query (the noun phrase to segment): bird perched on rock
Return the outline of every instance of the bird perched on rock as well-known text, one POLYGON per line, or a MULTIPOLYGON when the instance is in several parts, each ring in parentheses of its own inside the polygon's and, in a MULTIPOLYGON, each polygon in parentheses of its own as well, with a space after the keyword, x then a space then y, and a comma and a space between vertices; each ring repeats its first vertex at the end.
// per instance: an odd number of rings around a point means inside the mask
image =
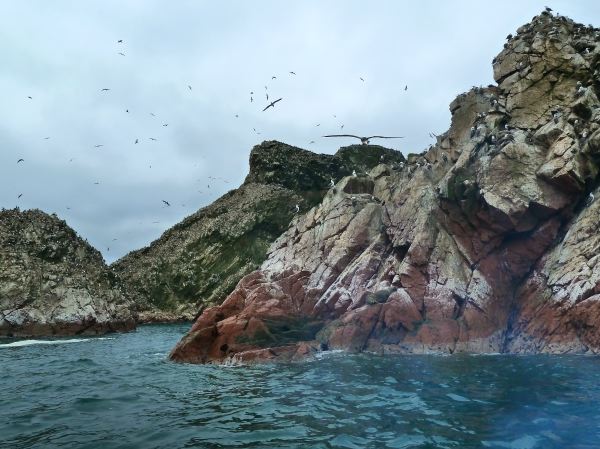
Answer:
POLYGON ((326 135, 322 137, 351 137, 359 139, 363 145, 367 145, 369 144, 371 139, 377 138, 382 139, 396 139, 403 138, 403 136, 372 136, 366 137, 354 135, 346 134, 339 134, 335 135, 326 135))
POLYGON ((352 175, 353 177, 357 177, 357 175, 356 170, 353 170, 352 175))
POLYGON ((594 201, 595 197, 593 193, 591 191, 588 197, 588 204, 590 204, 594 201))
POLYGON ((295 213, 299 213, 300 209, 300 208, 298 204, 296 204, 295 209, 295 213))
POLYGON ((557 124, 559 121, 561 115, 560 111, 556 110, 554 111, 552 111, 552 117, 555 124, 557 124))
POLYGON ((334 187, 335 185, 335 183, 333 179, 330 179, 330 187, 334 187))

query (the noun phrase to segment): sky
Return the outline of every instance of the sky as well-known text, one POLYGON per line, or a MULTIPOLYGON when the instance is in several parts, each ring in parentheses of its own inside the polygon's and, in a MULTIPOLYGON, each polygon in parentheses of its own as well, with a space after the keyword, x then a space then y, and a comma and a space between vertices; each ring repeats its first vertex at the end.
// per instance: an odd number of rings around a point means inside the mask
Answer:
POLYGON ((101 252, 109 264, 130 251, 147 245, 172 226, 242 183, 248 171, 248 157, 252 147, 266 140, 278 140, 320 153, 334 153, 340 146, 355 143, 351 140, 321 138, 332 133, 401 135, 405 139, 385 141, 385 145, 406 153, 420 152, 434 142, 429 133, 443 133, 450 124, 449 103, 472 86, 493 84, 491 61, 501 50, 507 36, 547 6, 582 23, 600 25, 600 1, 506 0, 500 3, 460 0, 450 1, 256 0, 252 1, 76 0, 0 0, 0 208, 42 209, 58 215, 101 252), (283 100, 265 111, 266 97, 283 100))

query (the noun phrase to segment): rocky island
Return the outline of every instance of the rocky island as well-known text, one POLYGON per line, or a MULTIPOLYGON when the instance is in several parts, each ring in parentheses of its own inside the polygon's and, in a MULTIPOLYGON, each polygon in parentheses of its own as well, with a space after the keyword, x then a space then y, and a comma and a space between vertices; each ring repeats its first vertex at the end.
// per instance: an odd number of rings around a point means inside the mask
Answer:
POLYGON ((100 253, 80 237, 62 220, 37 210, 22 211, 14 210, 0 210, 0 336, 22 337, 35 336, 98 334, 115 331, 129 331, 135 328, 136 318, 129 301, 122 290, 119 282, 105 263, 100 253))
MULTIPOLYGON (((426 152, 409 155, 406 163, 393 164, 383 161, 367 173, 341 178, 315 206, 294 217, 289 228, 272 244, 261 267, 244 276, 222 304, 204 310, 191 329, 171 353, 171 360, 195 363, 301 359, 327 348, 382 353, 491 353, 595 353, 600 351, 600 176, 600 126, 598 30, 545 11, 511 36, 492 64, 497 85, 476 87, 451 103, 451 128, 426 152)), ((364 155, 375 149, 363 146, 364 155)))

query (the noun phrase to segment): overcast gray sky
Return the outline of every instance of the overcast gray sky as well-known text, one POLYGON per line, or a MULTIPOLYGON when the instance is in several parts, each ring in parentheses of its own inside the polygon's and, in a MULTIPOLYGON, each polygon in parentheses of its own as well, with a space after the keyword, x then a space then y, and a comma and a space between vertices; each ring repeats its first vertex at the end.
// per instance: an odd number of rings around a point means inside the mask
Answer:
POLYGON ((102 252, 108 262, 150 243, 166 229, 238 185, 246 175, 250 149, 261 141, 275 139, 317 152, 330 153, 353 141, 320 138, 324 134, 341 131, 359 134, 406 135, 404 140, 385 142, 405 153, 420 152, 433 141, 427 134, 444 132, 449 124, 448 104, 460 93, 475 85, 493 83, 491 60, 501 50, 506 36, 547 6, 578 21, 600 25, 600 1, 513 0, 498 2, 468 1, 276 1, 262 0, 248 1, 0 0, 0 207, 39 208, 58 215, 102 252), (283 97, 282 101, 264 113, 266 85, 271 99, 283 97))

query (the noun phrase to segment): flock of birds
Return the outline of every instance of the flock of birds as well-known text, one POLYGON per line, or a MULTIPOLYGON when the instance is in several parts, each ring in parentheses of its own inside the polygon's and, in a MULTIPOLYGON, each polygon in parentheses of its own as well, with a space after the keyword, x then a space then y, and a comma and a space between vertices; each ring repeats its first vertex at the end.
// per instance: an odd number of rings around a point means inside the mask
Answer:
MULTIPOLYGON (((352 134, 329 134, 322 136, 326 138, 351 138, 358 139, 364 145, 368 145, 372 139, 400 139, 404 137, 400 136, 385 136, 381 135, 365 136, 360 136, 352 134)), ((264 85, 266 104, 261 112, 266 112, 270 109, 275 110, 277 105, 285 99, 281 97, 271 100, 269 94, 268 86, 264 85)), ((115 52, 122 57, 127 57, 124 48, 125 43, 123 39, 118 39, 116 42, 119 51, 115 52)), ((102 94, 109 94, 111 91, 111 87, 102 87, 97 90, 102 94)), ((166 198, 160 201, 165 208, 172 206, 172 202, 166 198)), ((97 143, 92 145, 94 149, 101 149, 105 147, 104 143, 97 143)), ((250 91, 250 102, 254 104, 256 95, 254 91, 250 91)), ((18 158, 17 165, 26 163, 24 158, 18 158)), ((137 146, 142 140, 138 137, 132 143, 137 146)), ((147 139, 153 142, 160 140, 156 137, 152 136, 147 139)), ((296 71, 289 71, 288 74, 293 77, 297 76, 296 71)), ((208 177, 213 180, 220 179, 226 183, 230 182, 222 178, 208 177)), ((191 84, 187 84, 187 89, 192 93, 193 87, 191 84)), ((34 101, 33 95, 27 95, 28 100, 34 101)), ((167 128, 170 123, 162 123, 162 128, 167 128)), ((361 75, 359 79, 363 84, 366 80, 361 75)), ((16 199, 21 199, 24 193, 19 193, 16 199)), ((155 112, 149 112, 149 116, 156 117, 155 112)), ((100 185, 100 181, 94 181, 92 185, 100 185)), ((130 109, 125 107, 125 113, 130 114, 130 109)), ((262 134, 254 128, 252 130, 258 135, 262 134)), ((277 76, 273 75, 270 80, 276 80, 277 76)), ((341 124, 340 129, 343 130, 345 124, 341 124)), ((52 137, 47 136, 42 139, 47 140, 52 137)), ((70 158, 68 162, 73 162, 74 158, 70 158)), ((160 221, 152 221, 152 224, 156 224, 160 221)), ((406 84, 404 91, 409 90, 406 84)), ((207 188, 210 189, 211 185, 207 183, 207 188)), ((309 144, 316 143, 312 139, 309 144)), ((66 206, 67 211, 72 207, 66 206)), ((107 251, 110 251, 110 247, 106 247, 107 251)), ((239 118, 238 113, 234 117, 239 118)), ((314 126, 319 127, 320 123, 314 126)), ((152 164, 148 166, 152 169, 152 164)), ((181 205, 185 208, 185 203, 181 205)), ((332 117, 336 118, 335 113, 332 117)), ((200 189, 199 192, 203 193, 200 189)))

